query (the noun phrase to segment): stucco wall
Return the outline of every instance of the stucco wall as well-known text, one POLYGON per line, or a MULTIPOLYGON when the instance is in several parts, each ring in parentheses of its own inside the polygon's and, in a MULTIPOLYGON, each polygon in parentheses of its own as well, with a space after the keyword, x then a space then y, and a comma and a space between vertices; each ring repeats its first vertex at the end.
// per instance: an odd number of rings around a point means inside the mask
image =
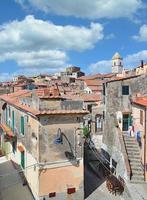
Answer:
POLYGON ((81 157, 81 154, 82 146, 78 145, 80 144, 80 135, 78 135, 81 131, 82 130, 77 130, 75 135, 75 130, 75 129, 79 127, 80 127, 80 122, 83 119, 79 120, 82 116, 75 114, 71 114, 73 115, 60 115, 48 116, 44 116, 40 118, 40 122, 39 141, 40 156, 39 158, 40 162, 52 162, 62 160, 67 160, 67 159, 65 155, 65 151, 71 152, 71 150, 72 149, 74 153, 75 145, 75 137, 76 135, 76 145, 77 157, 81 157), (65 136, 63 136, 63 144, 54 144, 55 139, 59 128, 61 129, 61 131, 65 136), (71 148, 70 147, 69 142, 71 144, 71 148), (67 139, 65 138, 66 135, 67 139), (67 142, 68 139, 69 143, 67 142))
MULTIPOLYGON (((145 138, 147 138, 146 134, 145 136, 145 131, 147 134, 147 120, 145 123, 145 111, 146 113, 146 117, 147 115, 147 110, 145 110, 145 107, 134 104, 133 104, 132 108, 133 122, 133 123, 135 134, 139 131, 141 134, 141 141, 142 147, 140 149, 141 156, 142 162, 144 165, 144 162, 146 166, 147 162, 147 141, 145 145, 145 138), (141 125, 140 120, 140 109, 143 113, 143 122, 141 125), (144 159, 146 156, 146 164, 144 161, 144 159), (145 128, 145 126, 146 127, 146 131, 145 128), (145 125, 146 122, 146 126, 145 125), (145 146, 146 144, 146 148, 145 146), (145 151, 146 149, 146 153, 145 151)), ((147 172, 146 170, 145 177, 147 181, 147 172)))
MULTIPOLYGON (((39 151, 38 144, 39 135, 38 134, 39 127, 39 123, 36 119, 25 113, 8 104, 7 103, 8 115, 8 123, 11 128, 12 126, 12 111, 14 111, 14 132, 17 136, 17 144, 22 143, 26 148, 33 156, 34 158, 38 160, 38 155, 39 151), (21 128, 20 129, 21 123, 21 116, 25 117, 24 118, 24 134, 23 136, 20 132, 21 128), (11 114, 9 116, 9 108, 10 106, 10 110, 11 114)), ((6 109, 2 111, 2 115, 1 120, 2 118, 2 123, 6 124, 6 109)))
POLYGON ((76 198, 79 192, 81 196, 81 200, 84 199, 83 196, 83 167, 82 160, 79 166, 80 167, 71 166, 67 166, 48 169, 42 170, 40 170, 40 178, 39 176, 40 184, 40 195, 41 197, 46 196, 47 199, 49 193, 56 192, 56 197, 53 199, 58 200, 65 200, 67 199, 76 200, 80 198, 76 198), (77 191, 73 194, 69 195, 67 193, 67 189, 69 188, 75 188, 76 190, 77 191))

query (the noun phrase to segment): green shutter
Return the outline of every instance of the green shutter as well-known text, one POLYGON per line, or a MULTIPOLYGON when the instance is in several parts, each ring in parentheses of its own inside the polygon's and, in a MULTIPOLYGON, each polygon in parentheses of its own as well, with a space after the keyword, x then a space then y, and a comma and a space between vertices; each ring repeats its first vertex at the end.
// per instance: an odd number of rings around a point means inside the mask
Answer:
POLYGON ((21 165, 24 170, 25 167, 25 155, 24 151, 22 152, 21 153, 21 165))
POLYGON ((24 134, 24 118, 25 117, 21 116, 21 134, 25 135, 24 134))
POLYGON ((14 117, 14 111, 12 111, 12 130, 14 133, 14 124, 15 126, 14 117))
POLYGON ((128 120, 129 126, 132 126, 132 117, 130 113, 129 115, 129 119, 128 120))
POLYGON ((8 111, 7 106, 5 111, 6 113, 6 121, 5 121, 7 125, 8 123, 8 111))

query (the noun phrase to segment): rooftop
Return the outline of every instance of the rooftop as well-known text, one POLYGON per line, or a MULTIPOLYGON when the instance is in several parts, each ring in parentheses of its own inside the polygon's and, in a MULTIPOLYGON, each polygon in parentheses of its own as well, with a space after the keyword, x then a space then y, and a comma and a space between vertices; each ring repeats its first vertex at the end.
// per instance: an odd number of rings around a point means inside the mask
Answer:
POLYGON ((133 99, 133 103, 143 106, 147 107, 147 96, 143 96, 145 97, 137 97, 134 101, 133 99))
POLYGON ((47 109, 41 110, 33 108, 30 106, 26 104, 21 102, 20 99, 26 97, 32 97, 32 93, 34 92, 41 100, 41 98, 57 99, 61 99, 59 98, 66 99, 62 97, 61 97, 57 90, 54 91, 53 88, 49 88, 51 89, 43 89, 31 91, 29 90, 20 90, 14 93, 6 94, 0 96, 0 99, 13 106, 17 108, 35 116, 42 115, 47 115, 64 114, 87 114, 88 112, 88 111, 81 108, 82 109, 71 109, 73 110, 68 109, 64 110, 64 109, 53 110, 47 109), (50 93, 53 92, 55 93, 50 93))

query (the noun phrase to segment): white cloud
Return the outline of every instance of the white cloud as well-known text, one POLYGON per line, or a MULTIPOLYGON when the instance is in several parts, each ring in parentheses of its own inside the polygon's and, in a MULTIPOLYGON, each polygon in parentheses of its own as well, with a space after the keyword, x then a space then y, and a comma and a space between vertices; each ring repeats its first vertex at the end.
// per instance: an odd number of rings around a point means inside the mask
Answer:
POLYGON ((108 34, 105 38, 107 40, 114 39, 115 37, 116 36, 112 33, 108 34))
POLYGON ((147 24, 145 24, 140 27, 139 34, 132 37, 135 39, 139 41, 147 41, 147 24))
POLYGON ((101 18, 108 18, 131 17, 136 13, 138 9, 142 7, 142 0, 91 0, 93 1, 87 0, 59 0, 61 1, 53 0, 14 0, 24 6, 25 5, 30 5, 34 7, 39 10, 41 10, 45 12, 49 12, 54 13, 58 15, 68 16, 72 16, 82 18, 96 19, 101 18))
POLYGON ((65 26, 56 25, 49 21, 44 21, 40 19, 36 19, 32 16, 28 15, 24 20, 20 21, 16 20, 6 24, 0 26, 0 62, 7 60, 12 60, 16 61, 19 66, 26 67, 35 67, 33 68, 41 67, 56 68, 65 66, 68 59, 67 51, 72 50, 79 51, 83 51, 87 49, 93 48, 96 43, 103 38, 103 28, 101 24, 97 23, 91 23, 90 28, 74 26, 71 25, 65 26))
POLYGON ((66 53, 61 51, 55 50, 40 50, 40 51, 22 52, 16 52, 18 51, 2 53, 0 56, 0 60, 1 62, 7 60, 12 60, 16 61, 19 66, 22 67, 29 67, 33 68, 44 67, 55 68, 59 66, 64 66, 67 59, 66 53))
POLYGON ((146 64, 147 62, 147 50, 142 50, 144 51, 140 51, 138 52, 133 54, 127 55, 124 59, 125 66, 129 68, 133 68, 139 66, 140 65, 140 61, 143 60, 146 64))
POLYGON ((8 49, 10 51, 11 51, 15 48, 20 51, 24 51, 24 49, 32 50, 37 49, 41 50, 56 49, 61 49, 81 51, 86 49, 93 48, 95 43, 103 38, 103 32, 102 34, 103 29, 102 25, 98 23, 91 23, 90 28, 73 26, 69 25, 65 26, 56 25, 51 22, 42 20, 36 19, 32 16, 28 16, 22 21, 14 21, 10 23, 2 25, 0 28, 0 44, 1 48, 0 51, 8 49))
POLYGON ((4 82, 7 81, 12 80, 13 75, 9 73, 0 73, 0 82, 4 82))
POLYGON ((107 73, 111 72, 111 60, 101 60, 103 61, 99 61, 90 65, 89 68, 89 69, 92 74, 97 73, 107 73))
MULTIPOLYGON (((128 55, 123 59, 124 67, 126 69, 132 69, 140 65, 140 61, 143 60, 144 60, 145 63, 147 63, 147 50, 142 50, 144 51, 140 51, 136 53, 128 55)), ((89 71, 94 74, 95 73, 108 73, 112 72, 112 64, 111 60, 102 60, 100 61, 99 61, 90 65, 89 67, 89 71)))

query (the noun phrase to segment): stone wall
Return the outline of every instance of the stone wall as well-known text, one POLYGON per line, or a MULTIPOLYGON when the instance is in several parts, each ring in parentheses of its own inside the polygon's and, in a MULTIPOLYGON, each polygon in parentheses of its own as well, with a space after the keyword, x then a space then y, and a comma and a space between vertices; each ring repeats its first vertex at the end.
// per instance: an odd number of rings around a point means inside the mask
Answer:
POLYGON ((48 99, 40 99, 39 108, 41 110, 82 110, 83 108, 83 101, 78 101, 64 100, 48 99))
POLYGON ((115 144, 115 140, 114 140, 116 136, 114 130, 117 125, 116 118, 116 114, 118 111, 125 112, 130 112, 132 111, 131 107, 131 100, 136 94, 147 95, 147 75, 144 75, 140 76, 123 80, 109 82, 105 84, 105 116, 104 133, 103 142, 111 149, 115 144), (129 89, 130 93, 129 95, 122 95, 122 85, 129 85, 129 89))

